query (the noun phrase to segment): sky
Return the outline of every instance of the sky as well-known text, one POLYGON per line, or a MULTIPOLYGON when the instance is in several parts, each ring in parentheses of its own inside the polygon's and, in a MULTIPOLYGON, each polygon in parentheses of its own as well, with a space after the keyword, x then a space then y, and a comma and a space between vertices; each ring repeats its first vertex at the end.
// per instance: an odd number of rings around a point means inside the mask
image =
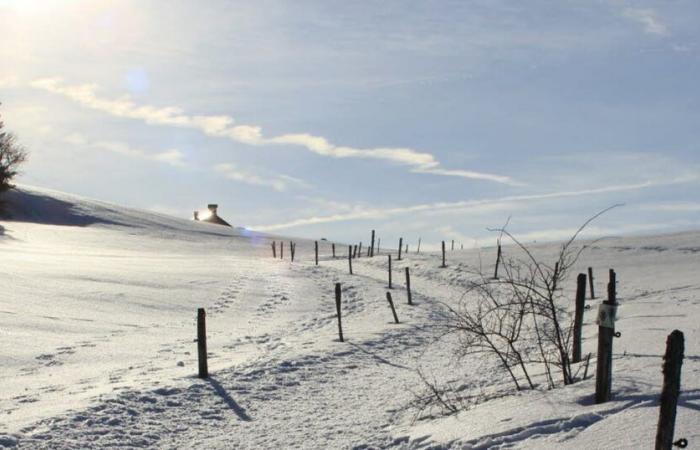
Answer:
POLYGON ((31 153, 18 182, 187 218, 210 203, 218 203, 221 216, 233 224, 278 234, 352 242, 367 241, 373 228, 387 245, 402 237, 412 246, 420 237, 428 249, 444 239, 469 247, 494 243, 501 225, 525 242, 565 239, 595 212, 622 203, 589 226, 588 235, 610 236, 698 229, 700 223, 700 4, 695 0, 654 1, 478 0, 446 1, 208 1, 0 0, 0 112, 7 127, 31 153))

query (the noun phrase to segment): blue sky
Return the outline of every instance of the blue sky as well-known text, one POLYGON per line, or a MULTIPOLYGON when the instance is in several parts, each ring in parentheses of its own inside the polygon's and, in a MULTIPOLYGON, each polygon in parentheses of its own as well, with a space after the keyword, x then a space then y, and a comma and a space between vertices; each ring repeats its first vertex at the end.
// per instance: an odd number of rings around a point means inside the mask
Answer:
POLYGON ((591 234, 621 234, 679 230, 700 227, 700 3, 693 1, 393 1, 206 1, 162 1, 0 0, 0 97, 3 119, 32 153, 20 182, 185 217, 210 202, 219 202, 222 215, 234 224, 277 233, 352 241, 365 240, 372 227, 388 242, 403 236, 410 242, 454 239, 468 246, 493 239, 486 228, 500 226, 511 215, 510 230, 526 240, 562 239, 593 213, 615 203, 625 203, 596 222, 591 234))

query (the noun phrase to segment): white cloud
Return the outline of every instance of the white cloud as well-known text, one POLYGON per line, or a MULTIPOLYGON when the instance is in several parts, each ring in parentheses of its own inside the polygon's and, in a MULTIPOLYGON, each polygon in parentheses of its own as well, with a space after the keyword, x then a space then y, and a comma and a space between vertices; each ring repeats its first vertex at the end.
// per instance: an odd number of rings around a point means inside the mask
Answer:
POLYGON ((261 175, 245 170, 239 168, 233 164, 229 163, 222 163, 213 166, 213 170, 221 174, 230 179, 253 185, 270 187, 280 192, 287 190, 290 185, 294 185, 302 187, 309 186, 301 180, 287 175, 261 175))
POLYGON ((73 133, 64 137, 63 141, 72 145, 94 148, 105 150, 125 156, 135 158, 154 161, 164 163, 178 167, 183 167, 186 165, 184 159, 184 154, 180 151, 176 149, 169 149, 156 153, 149 152, 136 148, 134 148, 123 142, 109 141, 90 141, 84 136, 78 133, 73 133))
POLYGON ((614 185, 598 188, 586 189, 574 191, 565 191, 537 194, 518 195, 492 199, 471 200, 454 202, 442 202, 394 208, 378 209, 368 209, 324 216, 315 216, 293 220, 288 222, 269 225, 249 226, 249 228, 261 231, 271 231, 289 228, 327 223, 371 219, 375 220, 401 214, 424 212, 464 210, 471 212, 490 211, 499 206, 532 201, 585 196, 638 190, 658 186, 692 182, 697 180, 699 176, 691 177, 685 177, 661 181, 650 181, 632 184, 614 185))
POLYGON ((626 8, 623 12, 623 16, 642 25, 646 33, 660 35, 664 35, 668 33, 668 30, 666 26, 661 20, 658 15, 653 9, 645 8, 626 8))
POLYGON ((440 167, 440 163, 432 154, 408 148, 356 148, 332 144, 326 138, 306 133, 296 133, 270 137, 264 135, 260 126, 248 125, 235 125, 235 121, 231 116, 219 115, 214 116, 204 115, 192 116, 185 114, 181 108, 173 107, 157 107, 149 105, 137 105, 128 97, 109 99, 96 96, 97 88, 96 84, 66 85, 58 78, 46 78, 32 81, 30 85, 35 88, 64 96, 86 107, 104 112, 115 116, 140 120, 150 124, 190 128, 199 130, 210 136, 224 137, 245 144, 258 146, 265 145, 288 145, 301 147, 315 154, 336 158, 367 158, 383 160, 410 167, 412 172, 488 181, 513 185, 519 185, 508 176, 465 170, 449 170, 440 167))
POLYGON ((676 212, 700 212, 700 202, 686 202, 679 201, 675 202, 656 203, 641 205, 640 210, 651 211, 676 212))

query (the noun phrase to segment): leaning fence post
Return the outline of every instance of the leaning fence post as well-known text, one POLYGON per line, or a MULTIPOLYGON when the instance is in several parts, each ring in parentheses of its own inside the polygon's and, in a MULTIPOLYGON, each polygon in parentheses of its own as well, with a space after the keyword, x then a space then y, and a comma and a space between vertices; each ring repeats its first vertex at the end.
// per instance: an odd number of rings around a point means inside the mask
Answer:
POLYGON ((592 267, 588 267, 588 276, 590 292, 590 297, 591 299, 595 299, 594 290, 594 286, 593 271, 592 267))
POLYGON ((204 308, 198 308, 197 323, 197 342, 198 354, 199 372, 198 374, 199 378, 208 378, 207 348, 206 339, 206 316, 204 308))
POLYGON ((335 243, 332 243, 332 254, 334 260, 336 258, 335 243))
POLYGON ((616 335, 614 327, 617 306, 616 297, 616 274, 611 268, 609 272, 610 279, 608 285, 608 299, 601 304, 599 308, 597 322, 599 326, 598 331, 598 348, 596 374, 596 383, 595 404, 603 403, 611 400, 612 368, 612 355, 613 339, 616 335))
POLYGON ((353 274, 352 265, 352 247, 350 244, 348 247, 348 256, 349 270, 349 274, 351 275, 353 274))
MULTIPOLYGON (((680 390, 681 368, 684 356, 684 336, 682 332, 678 330, 674 330, 667 338, 663 367, 664 381, 660 401, 660 412, 657 430, 655 448, 657 450, 670 450, 674 444, 673 440, 677 405, 680 390)), ((683 439, 678 441, 678 446, 687 446, 687 440, 683 439)))
POLYGON ((272 245, 273 258, 276 258, 276 243, 274 240, 271 245, 272 245))
POLYGON ((388 301, 391 308, 392 313, 396 324, 400 323, 399 322, 392 298, 391 293, 387 291, 386 296, 388 301))
POLYGON ((397 261, 399 261, 401 260, 401 256, 403 247, 403 238, 400 238, 399 243, 398 250, 398 254, 397 261))
POLYGON ((354 245, 353 252, 353 258, 356 258, 357 256, 357 245, 354 245))
POLYGON ((585 304, 586 278, 586 274, 580 273, 577 278, 577 287, 575 303, 575 311, 573 333, 573 348, 572 363, 577 363, 581 361, 582 331, 583 320, 585 304))
POLYGON ((499 265, 501 257, 501 246, 500 242, 498 242, 497 249, 497 258, 496 262, 494 275, 494 279, 498 279, 498 273, 499 265))
POLYGON ((442 266, 441 264, 440 268, 446 268, 445 255, 445 241, 442 241, 442 266))
POLYGON ((358 259, 359 258, 361 257, 362 249, 362 242, 360 242, 359 245, 357 255, 358 259))
POLYGON ((315 241, 315 265, 318 266, 318 241, 315 241))
POLYGON ((371 244, 370 253, 370 257, 373 257, 374 255, 375 241, 375 230, 372 230, 371 233, 371 244))
POLYGON ((410 280, 409 267, 405 267, 405 274, 406 282, 407 296, 408 304, 412 306, 412 300, 411 287, 410 280))
POLYGON ((388 288, 391 289, 392 289, 392 257, 390 253, 388 256, 388 288))
POLYGON ((344 342, 342 327, 341 308, 341 284, 336 282, 335 287, 335 298, 337 314, 338 324, 339 338, 340 342, 344 342))

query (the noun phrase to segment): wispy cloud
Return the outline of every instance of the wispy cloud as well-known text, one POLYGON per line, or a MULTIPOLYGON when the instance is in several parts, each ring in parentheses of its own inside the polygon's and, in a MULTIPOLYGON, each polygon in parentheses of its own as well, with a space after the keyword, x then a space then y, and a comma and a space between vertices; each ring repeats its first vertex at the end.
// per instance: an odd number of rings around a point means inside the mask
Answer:
POLYGON ((287 222, 269 225, 250 226, 250 228, 262 231, 272 231, 282 229, 335 222, 339 222, 356 220, 381 219, 391 216, 410 213, 460 210, 473 212, 484 210, 489 211, 502 204, 511 204, 515 202, 523 202, 552 199, 556 199, 640 190, 657 186, 676 184, 696 181, 699 177, 695 176, 661 181, 650 181, 631 184, 613 185, 605 187, 570 191, 565 191, 537 194, 509 196, 497 198, 451 202, 443 202, 415 205, 403 207, 382 209, 365 209, 348 213, 319 216, 298 219, 287 222))
POLYGON ((213 170, 230 179, 253 185, 271 187, 278 191, 286 191, 291 184, 299 187, 308 187, 308 184, 302 180, 286 175, 261 175, 242 169, 231 163, 222 163, 214 166, 213 170))
POLYGON ((155 153, 136 148, 122 142, 98 140, 99 141, 91 141, 79 133, 74 133, 64 137, 64 142, 70 144, 105 150, 128 157, 141 159, 164 163, 178 167, 185 167, 184 153, 176 149, 169 149, 155 153))
POLYGON ((657 203, 641 205, 639 209, 646 211, 680 212, 700 212, 700 202, 691 202, 689 201, 685 202, 677 201, 669 202, 657 203))
POLYGON ((150 124, 190 128, 199 130, 208 135, 227 138, 237 142, 255 146, 272 145, 283 145, 300 147, 315 154, 336 158, 355 158, 378 159, 409 167, 412 172, 479 180, 514 185, 520 185, 509 176, 466 170, 453 170, 443 168, 433 154, 408 148, 381 147, 377 148, 357 148, 333 144, 324 137, 305 133, 293 133, 270 137, 265 136, 260 126, 252 125, 236 124, 234 118, 226 115, 188 115, 179 107, 158 107, 150 105, 138 105, 127 96, 114 99, 103 98, 97 95, 97 84, 67 85, 57 78, 45 78, 32 81, 30 85, 35 88, 64 96, 86 107, 120 117, 135 119, 150 124))
POLYGON ((646 33, 658 35, 664 35, 668 33, 667 26, 662 21, 658 15, 653 9, 647 8, 626 8, 623 12, 623 16, 642 25, 646 33))

